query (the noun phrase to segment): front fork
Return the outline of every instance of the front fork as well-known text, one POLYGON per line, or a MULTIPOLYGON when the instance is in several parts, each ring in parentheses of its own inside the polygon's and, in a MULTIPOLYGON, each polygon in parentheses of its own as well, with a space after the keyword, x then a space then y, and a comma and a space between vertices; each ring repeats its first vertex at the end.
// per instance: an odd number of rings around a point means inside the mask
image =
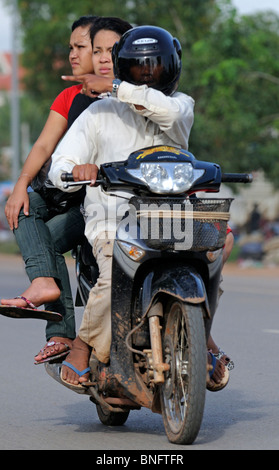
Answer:
POLYGON ((170 367, 168 364, 163 362, 163 358, 162 343, 160 319, 163 315, 163 307, 161 302, 158 302, 152 306, 148 314, 149 322, 149 326, 151 346, 151 350, 144 350, 144 352, 149 358, 149 365, 153 371, 153 382, 156 384, 162 384, 165 380, 164 376, 164 372, 168 371, 170 367))

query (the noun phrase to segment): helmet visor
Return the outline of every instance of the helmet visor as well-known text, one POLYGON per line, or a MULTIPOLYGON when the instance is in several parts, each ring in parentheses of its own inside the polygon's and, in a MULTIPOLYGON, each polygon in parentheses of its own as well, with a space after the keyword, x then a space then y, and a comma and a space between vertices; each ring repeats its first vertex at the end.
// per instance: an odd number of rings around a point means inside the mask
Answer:
POLYGON ((119 70, 121 71, 120 76, 121 80, 124 80, 136 85, 141 85, 145 84, 150 87, 163 91, 164 91, 165 85, 171 81, 178 78, 180 70, 176 70, 176 62, 173 56, 166 55, 168 56, 157 55, 159 56, 154 56, 134 58, 123 58, 119 57, 119 70))

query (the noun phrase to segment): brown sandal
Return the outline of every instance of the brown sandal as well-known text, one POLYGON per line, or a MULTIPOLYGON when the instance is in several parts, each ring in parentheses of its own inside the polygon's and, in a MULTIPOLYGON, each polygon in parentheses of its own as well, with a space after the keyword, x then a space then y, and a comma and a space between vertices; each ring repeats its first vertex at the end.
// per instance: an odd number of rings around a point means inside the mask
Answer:
POLYGON ((210 351, 208 351, 211 357, 211 369, 209 372, 209 378, 211 378, 216 368, 217 360, 221 361, 224 365, 225 366, 224 371, 224 375, 220 382, 218 383, 211 380, 207 384, 206 386, 207 390, 214 392, 219 391, 226 387, 229 381, 230 373, 229 375, 229 370, 232 370, 234 367, 234 363, 227 358, 224 352, 219 349, 219 352, 216 354, 214 354, 210 351), (221 359, 225 357, 225 361, 221 359))
POLYGON ((40 310, 35 307, 29 300, 22 296, 19 296, 14 299, 20 298, 27 303, 27 307, 22 307, 10 305, 6 305, 0 304, 0 314, 6 316, 10 318, 33 319, 37 319, 50 321, 57 322, 61 321, 63 319, 62 315, 58 313, 45 310, 40 310))
POLYGON ((48 357, 39 361, 34 362, 35 365, 42 364, 47 362, 54 361, 59 358, 64 357, 70 352, 70 346, 66 343, 54 341, 50 341, 45 345, 43 349, 40 350, 40 353, 44 353, 44 352, 48 347, 58 345, 64 345, 66 348, 67 349, 63 351, 48 357))

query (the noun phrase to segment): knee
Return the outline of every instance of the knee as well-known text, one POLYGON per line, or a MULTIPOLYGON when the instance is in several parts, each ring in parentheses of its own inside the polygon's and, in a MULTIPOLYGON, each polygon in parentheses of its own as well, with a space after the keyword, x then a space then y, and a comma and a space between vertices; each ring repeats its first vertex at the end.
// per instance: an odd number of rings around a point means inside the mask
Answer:
POLYGON ((233 248, 234 242, 234 236, 232 232, 229 232, 227 235, 224 248, 223 249, 223 264, 226 262, 230 255, 233 248))
POLYGON ((46 204, 40 194, 34 191, 33 191, 29 193, 29 205, 31 210, 35 211, 42 206, 46 204))

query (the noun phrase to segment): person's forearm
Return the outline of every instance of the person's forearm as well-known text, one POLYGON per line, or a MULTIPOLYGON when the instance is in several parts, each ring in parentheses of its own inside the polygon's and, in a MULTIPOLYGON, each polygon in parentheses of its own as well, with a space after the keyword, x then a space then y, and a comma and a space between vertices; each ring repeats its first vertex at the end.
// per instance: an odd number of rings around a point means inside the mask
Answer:
POLYGON ((19 177, 19 180, 21 184, 26 186, 26 189, 38 173, 42 167, 48 160, 50 157, 44 149, 38 145, 35 144, 29 154, 24 164, 19 177))
POLYGON ((179 145, 187 149, 188 147, 188 140, 191 128, 193 124, 194 116, 194 101, 190 96, 181 93, 177 93, 173 96, 166 96, 162 93, 146 86, 135 86, 123 81, 118 89, 118 97, 120 101, 125 102, 131 106, 134 111, 156 123, 165 134, 171 139, 179 145))
MULTIPOLYGON (((72 172, 74 166, 90 163, 94 163, 95 153, 94 148, 96 139, 94 125, 90 126, 89 122, 91 117, 89 110, 87 108, 72 125, 65 136, 59 144, 52 155, 52 162, 49 173, 49 177, 53 184, 60 189, 65 190, 63 182, 61 180, 61 173, 66 172, 72 172)), ((73 191, 77 190, 77 187, 71 187, 66 190, 69 191, 73 191)))

